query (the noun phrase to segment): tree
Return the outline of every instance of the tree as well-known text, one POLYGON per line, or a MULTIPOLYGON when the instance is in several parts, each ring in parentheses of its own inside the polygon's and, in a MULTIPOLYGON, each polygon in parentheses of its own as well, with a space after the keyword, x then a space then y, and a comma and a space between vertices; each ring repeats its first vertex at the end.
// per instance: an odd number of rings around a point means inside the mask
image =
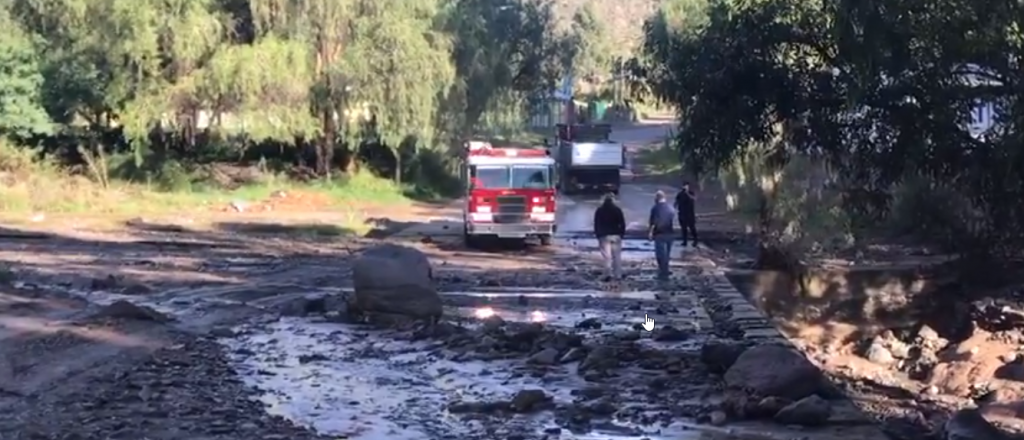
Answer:
POLYGON ((545 95, 552 90, 557 79, 562 77, 571 58, 569 42, 555 33, 551 5, 537 0, 451 0, 446 9, 446 28, 455 40, 452 56, 456 71, 457 81, 449 99, 450 105, 456 107, 462 115, 460 126, 463 134, 471 132, 476 128, 486 112, 493 109, 495 103, 502 100, 515 102, 532 95, 545 95))
POLYGON ((43 78, 33 42, 11 19, 4 10, 0 9, 0 66, 5 66, 0 71, 0 137, 15 136, 26 137, 38 134, 48 134, 52 132, 52 125, 43 108, 42 93, 43 78))
POLYGON ((1024 158, 1020 152, 1019 70, 1014 67, 1022 55, 1019 35, 1021 4, 994 4, 978 1, 914 1, 897 5, 846 1, 811 3, 782 0, 711 0, 700 17, 682 16, 685 20, 673 20, 672 10, 700 10, 700 1, 678 0, 647 23, 643 54, 637 61, 637 69, 656 96, 677 106, 681 119, 676 141, 691 171, 712 173, 737 166, 758 172, 745 180, 758 183, 763 261, 769 260, 779 236, 770 230, 798 231, 809 210, 803 208, 797 217, 772 225, 787 203, 806 199, 806 189, 780 204, 780 192, 796 161, 816 161, 825 177, 815 188, 838 193, 846 221, 869 221, 876 225, 891 215, 896 193, 914 179, 925 179, 927 192, 947 194, 935 204, 949 208, 941 237, 957 252, 1014 255, 1024 237, 1019 232, 1024 210, 1009 201, 1024 194, 1024 158), (969 124, 982 103, 995 110, 997 124, 984 131, 969 124))
POLYGON ((587 3, 573 14, 570 34, 571 48, 575 53, 572 61, 573 71, 576 77, 591 82, 595 82, 603 76, 607 76, 611 73, 613 61, 620 55, 612 43, 609 31, 606 26, 596 15, 591 4, 587 3))

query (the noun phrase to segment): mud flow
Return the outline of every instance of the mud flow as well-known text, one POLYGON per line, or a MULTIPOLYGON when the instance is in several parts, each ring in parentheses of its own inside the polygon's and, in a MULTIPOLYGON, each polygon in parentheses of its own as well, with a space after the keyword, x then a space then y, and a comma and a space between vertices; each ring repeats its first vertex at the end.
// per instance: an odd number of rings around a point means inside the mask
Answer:
MULTIPOLYGON (((441 289, 446 317, 436 325, 377 327, 348 320, 345 306, 353 290, 268 282, 258 285, 215 285, 169 289, 140 295, 115 289, 66 289, 70 298, 109 308, 126 302, 166 317, 175 327, 210 334, 225 349, 228 365, 257 396, 267 412, 324 436, 371 440, 384 439, 736 439, 789 438, 807 431, 769 420, 736 419, 724 410, 736 398, 721 392, 721 372, 710 372, 708 347, 734 347, 774 341, 763 328, 737 325, 730 299, 713 294, 716 281, 701 268, 706 264, 682 250, 675 256, 675 277, 669 282, 654 281, 650 247, 645 240, 627 240, 623 247, 628 280, 609 283, 594 282, 601 270, 550 271, 548 284, 601 287, 505 287, 488 281, 489 274, 462 274, 463 281, 441 289), (648 317, 656 323, 652 332, 642 327, 648 317), (478 287, 466 290, 467 279, 478 287)), ((855 434, 870 439, 878 435, 846 401, 829 402, 829 417, 843 428, 814 428, 814 439, 855 434)), ((565 238, 555 253, 596 254, 595 240, 565 238)), ((237 265, 261 267, 259 259, 232 259, 228 266, 241 271, 237 265)))

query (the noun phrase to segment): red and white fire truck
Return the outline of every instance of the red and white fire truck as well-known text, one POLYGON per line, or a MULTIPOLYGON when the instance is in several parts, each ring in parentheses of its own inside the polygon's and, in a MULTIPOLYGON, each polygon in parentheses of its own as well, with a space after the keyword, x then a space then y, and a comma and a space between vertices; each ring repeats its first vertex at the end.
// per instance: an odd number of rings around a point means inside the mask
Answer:
POLYGON ((463 175, 465 180, 464 233, 467 246, 475 246, 480 238, 484 236, 519 239, 536 238, 544 245, 549 245, 556 230, 556 215, 555 162, 545 149, 507 148, 496 148, 487 142, 467 141, 463 175))

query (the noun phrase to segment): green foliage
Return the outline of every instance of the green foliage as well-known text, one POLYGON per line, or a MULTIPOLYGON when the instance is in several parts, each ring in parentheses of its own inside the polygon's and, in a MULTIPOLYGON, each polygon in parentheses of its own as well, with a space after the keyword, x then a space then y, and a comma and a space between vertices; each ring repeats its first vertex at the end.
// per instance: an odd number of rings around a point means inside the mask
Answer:
POLYGON ((930 196, 944 201, 946 216, 934 213, 928 235, 962 253, 1017 256, 1024 241, 1024 206, 1017 202, 1024 193, 1024 155, 1020 125, 1024 118, 1019 91, 1024 75, 1017 65, 1024 54, 1024 4, 1017 2, 992 3, 979 0, 951 0, 886 3, 846 1, 817 3, 792 0, 673 0, 647 23, 642 54, 631 64, 640 79, 638 89, 675 106, 681 118, 676 141, 685 153, 687 169, 708 173, 746 168, 760 223, 765 247, 778 236, 778 228, 798 230, 778 217, 806 219, 806 213, 785 213, 792 201, 803 202, 807 193, 830 192, 830 209, 841 209, 846 218, 835 225, 850 228, 865 221, 878 225, 890 222, 910 206, 923 207, 930 196), (810 185, 792 185, 802 191, 786 195, 784 179, 802 179, 792 175, 795 161, 808 161, 825 174, 810 185), (981 133, 968 127, 980 102, 992 104, 996 125, 981 133))
POLYGON ((36 134, 47 134, 52 132, 52 125, 43 108, 42 92, 43 78, 35 48, 31 38, 27 35, 11 20, 6 11, 0 10, 0 119, 0 136, 30 136, 36 134))
POLYGON ((555 29, 551 4, 544 0, 425 0, 421 1, 381 0, 298 1, 294 0, 11 0, 0 8, 0 134, 46 144, 46 152, 89 170, 90 178, 107 186, 107 177, 128 178, 167 190, 188 189, 196 184, 189 171, 208 161, 250 161, 253 155, 303 168, 309 163, 322 178, 336 170, 353 173, 361 156, 387 156, 373 169, 402 184, 407 178, 448 175, 453 168, 448 147, 483 129, 520 132, 526 118, 524 110, 531 99, 547 94, 573 63, 579 41, 555 29))

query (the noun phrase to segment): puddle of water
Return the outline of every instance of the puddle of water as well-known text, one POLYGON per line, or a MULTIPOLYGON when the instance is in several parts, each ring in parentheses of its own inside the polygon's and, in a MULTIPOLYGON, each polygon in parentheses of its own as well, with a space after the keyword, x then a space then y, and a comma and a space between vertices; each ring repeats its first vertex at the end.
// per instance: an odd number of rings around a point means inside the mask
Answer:
MULTIPOLYGON (((654 257, 654 243, 648 240, 636 239, 625 239, 622 244, 622 259, 628 261, 651 261, 653 265, 654 257)), ((556 244, 567 249, 571 249, 571 252, 581 252, 600 253, 600 248, 596 238, 559 238, 555 240, 556 244)), ((672 246, 672 258, 677 260, 682 258, 684 254, 693 252, 693 249, 689 247, 684 247, 678 242, 672 246)))
POLYGON ((571 374, 563 377, 565 385, 528 377, 516 377, 509 362, 468 362, 443 359, 432 351, 429 343, 395 342, 370 338, 353 327, 294 319, 284 319, 259 332, 223 341, 233 351, 238 370, 248 384, 264 392, 262 399, 271 413, 280 415, 325 434, 370 440, 386 439, 421 440, 440 438, 477 438, 481 427, 453 418, 445 410, 448 403, 455 401, 488 401, 507 398, 521 389, 542 388, 558 401, 571 401, 570 390, 583 384, 571 374), (300 359, 315 355, 319 360, 303 363, 300 359))

